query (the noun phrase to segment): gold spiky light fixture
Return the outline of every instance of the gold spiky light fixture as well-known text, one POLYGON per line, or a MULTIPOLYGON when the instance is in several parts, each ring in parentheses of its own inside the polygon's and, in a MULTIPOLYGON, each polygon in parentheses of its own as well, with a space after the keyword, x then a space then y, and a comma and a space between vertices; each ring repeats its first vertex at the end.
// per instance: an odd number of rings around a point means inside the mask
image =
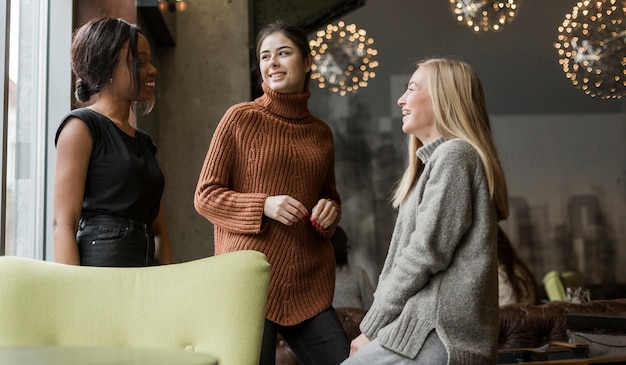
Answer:
POLYGON ((449 0, 452 12, 459 23, 468 27, 476 33, 487 32, 498 32, 514 20, 521 4, 523 0, 507 0, 503 1, 487 0, 449 0))
POLYGON ((557 40, 554 44, 559 56, 559 61, 567 78, 571 80, 575 87, 594 97, 604 99, 626 97, 626 29, 625 24, 626 0, 586 0, 577 3, 558 28, 557 40))
POLYGON ((366 87, 370 79, 375 77, 374 69, 379 66, 376 60, 377 50, 373 48, 374 39, 367 37, 367 31, 357 28, 356 24, 345 24, 342 20, 336 24, 330 24, 324 29, 317 32, 315 38, 310 40, 310 44, 314 61, 311 78, 318 81, 318 86, 339 94, 343 96, 349 92, 354 93, 360 88, 366 87))

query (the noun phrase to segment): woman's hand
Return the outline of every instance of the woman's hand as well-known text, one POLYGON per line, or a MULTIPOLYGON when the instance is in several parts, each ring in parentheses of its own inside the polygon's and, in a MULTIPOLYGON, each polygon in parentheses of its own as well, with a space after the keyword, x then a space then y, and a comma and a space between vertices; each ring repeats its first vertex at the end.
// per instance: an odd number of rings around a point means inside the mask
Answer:
POLYGON ((360 335, 353 340, 352 340, 350 348, 350 357, 362 348, 371 342, 362 332, 360 335))
POLYGON ((312 210, 311 216, 310 218, 311 222, 316 229, 321 231, 325 230, 333 224, 334 224, 339 215, 339 207, 337 203, 331 200, 327 199, 320 199, 316 205, 312 210))
POLYGON ((279 196, 271 196, 266 199, 264 207, 264 214, 268 217, 284 224, 290 226, 302 219, 304 217, 308 215, 308 211, 304 205, 297 200, 287 195, 281 195, 279 196))

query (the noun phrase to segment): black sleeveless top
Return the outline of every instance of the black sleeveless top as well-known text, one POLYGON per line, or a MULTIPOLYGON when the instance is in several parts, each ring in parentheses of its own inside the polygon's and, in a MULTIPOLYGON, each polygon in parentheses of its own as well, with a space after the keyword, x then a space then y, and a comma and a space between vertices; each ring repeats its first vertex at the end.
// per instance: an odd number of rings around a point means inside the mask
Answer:
POLYGON ((139 129, 136 130, 136 136, 132 137, 122 131, 107 117, 87 108, 80 108, 72 111, 65 116, 56 133, 55 146, 66 121, 72 117, 76 117, 80 119, 87 125, 91 132, 93 140, 93 146, 86 178, 81 217, 86 217, 101 214, 123 217, 150 224, 154 221, 159 212, 160 202, 164 189, 164 177, 155 157, 156 147, 147 133, 139 129))

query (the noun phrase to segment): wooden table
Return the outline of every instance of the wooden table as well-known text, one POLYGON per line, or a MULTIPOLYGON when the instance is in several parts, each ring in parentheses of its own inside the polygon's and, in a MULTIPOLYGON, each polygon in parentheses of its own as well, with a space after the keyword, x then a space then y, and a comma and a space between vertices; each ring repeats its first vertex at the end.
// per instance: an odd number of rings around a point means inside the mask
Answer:
POLYGON ((169 349, 155 349, 120 347, 80 347, 58 346, 39 346, 35 347, 0 347, 0 364, 7 365, 137 365, 217 365, 218 361, 215 357, 206 353, 169 349))
POLYGON ((524 362, 521 364, 538 365, 586 365, 591 364, 595 365, 610 364, 626 364, 626 356, 621 356, 619 357, 594 358, 574 359, 560 360, 540 361, 528 362, 524 362))
MULTIPOLYGON (((500 350, 499 355, 498 364, 511 364, 520 362, 524 364, 541 365, 583 365, 592 364, 596 365, 607 364, 626 364, 626 356, 598 357, 588 357, 588 346, 585 344, 575 344, 559 341, 551 341, 549 353, 545 353, 545 357, 535 355, 534 359, 547 359, 532 361, 533 357, 529 351, 536 351, 536 349, 500 350), (514 359, 510 355, 501 357, 503 352, 513 354, 514 359), (582 352, 577 350, 585 350, 582 352)), ((544 355, 541 351, 538 355, 544 355)))

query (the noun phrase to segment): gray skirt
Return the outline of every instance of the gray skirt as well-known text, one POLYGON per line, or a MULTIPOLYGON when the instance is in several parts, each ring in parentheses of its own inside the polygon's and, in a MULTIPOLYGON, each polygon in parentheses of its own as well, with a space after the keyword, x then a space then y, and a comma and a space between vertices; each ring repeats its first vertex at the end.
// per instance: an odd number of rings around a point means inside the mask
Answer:
POLYGON ((448 361, 448 356, 447 351, 434 329, 427 337, 420 351, 415 359, 411 359, 383 347, 376 339, 369 343, 347 359, 340 365, 414 365, 418 364, 427 365, 447 365, 448 361))

